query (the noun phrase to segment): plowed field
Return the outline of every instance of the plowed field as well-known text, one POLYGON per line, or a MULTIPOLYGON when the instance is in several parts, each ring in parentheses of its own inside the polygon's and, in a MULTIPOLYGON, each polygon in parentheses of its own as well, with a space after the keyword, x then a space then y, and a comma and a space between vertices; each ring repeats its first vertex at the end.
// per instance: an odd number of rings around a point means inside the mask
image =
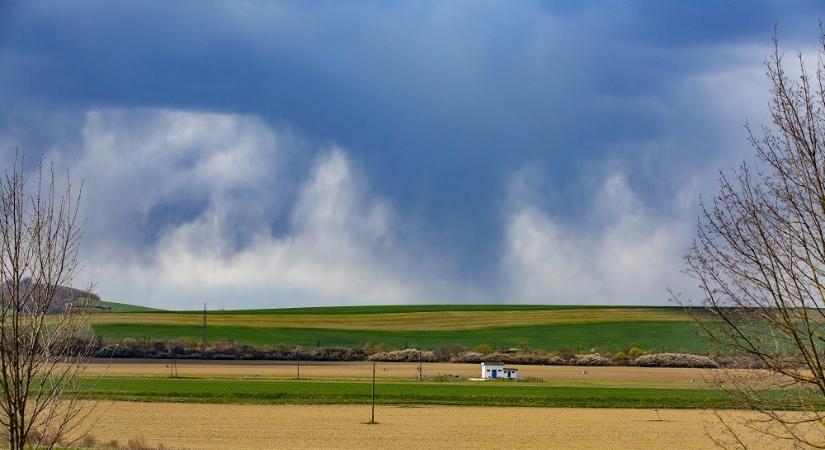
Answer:
MULTIPOLYGON (((710 449, 715 448, 705 429, 717 434, 719 426, 710 412, 704 410, 574 409, 531 408, 417 407, 381 406, 376 413, 377 426, 362 424, 369 419, 369 406, 241 405, 225 405, 115 402, 101 406, 96 413, 101 417, 92 434, 100 441, 107 442, 114 439, 122 443, 142 436, 150 444, 160 444, 179 449, 261 449, 284 448, 296 449, 343 448, 491 448, 662 449, 710 449)), ((761 448, 782 448, 775 443, 762 443, 761 448)))

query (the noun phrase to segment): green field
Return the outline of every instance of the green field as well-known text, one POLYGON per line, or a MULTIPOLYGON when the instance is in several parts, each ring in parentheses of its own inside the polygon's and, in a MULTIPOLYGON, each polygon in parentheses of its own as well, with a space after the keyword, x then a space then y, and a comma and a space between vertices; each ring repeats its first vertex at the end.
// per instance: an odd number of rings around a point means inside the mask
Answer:
MULTIPOLYGON (((263 345, 283 345, 355 347, 367 342, 384 344, 391 348, 413 347, 423 349, 432 349, 445 345, 462 345, 470 349, 481 344, 489 344, 497 348, 508 348, 524 345, 536 349, 557 350, 566 346, 581 352, 597 346, 600 350, 617 351, 625 347, 637 346, 646 350, 667 351, 702 352, 704 345, 691 322, 638 322, 623 322, 549 325, 468 330, 421 332, 286 328, 215 326, 208 327, 208 335, 211 340, 230 340, 240 344, 263 345)), ((113 338, 131 337, 158 340, 182 337, 199 338, 202 334, 202 327, 197 326, 114 323, 93 325, 96 334, 113 338)))
MULTIPOLYGON (((306 307, 259 309, 222 310, 213 312, 220 314, 341 314, 376 314, 399 313, 432 312, 440 312, 519 311, 540 311, 602 309, 636 309, 641 307, 628 305, 612 306, 567 305, 491 304, 447 304, 423 305, 384 305, 350 306, 306 307)), ((678 308, 662 306, 664 307, 643 307, 647 310, 661 310, 670 311, 678 308)), ((184 311, 190 313, 199 314, 203 311, 184 311)), ((180 311, 168 311, 172 312, 182 312, 180 311)))
MULTIPOLYGON (((404 306, 329 307, 225 311, 209 311, 207 331, 211 341, 222 340, 251 345, 324 346, 357 347, 367 342, 384 344, 391 348, 413 347, 427 349, 456 344, 471 348, 481 344, 489 344, 498 349, 526 345, 533 349, 555 350, 565 347, 584 351, 595 347, 600 350, 615 351, 634 346, 653 351, 674 351, 701 352, 706 348, 690 317, 679 308, 657 307, 593 307, 534 305, 414 305, 404 306)), ((159 340, 183 337, 197 339, 202 336, 202 311, 125 311, 95 314, 92 323, 95 334, 113 340, 128 337, 159 340)))
MULTIPOLYGON (((380 404, 396 404, 413 405, 422 404, 484 406, 567 407, 626 408, 729 408, 734 406, 724 392, 714 389, 595 388, 591 387, 567 387, 517 382, 457 383, 417 382, 378 382, 376 390, 376 402, 380 404)), ((165 402, 284 404, 366 404, 371 402, 371 384, 365 381, 297 381, 241 379, 214 379, 104 378, 88 382, 83 391, 91 393, 94 398, 110 400, 165 402)))

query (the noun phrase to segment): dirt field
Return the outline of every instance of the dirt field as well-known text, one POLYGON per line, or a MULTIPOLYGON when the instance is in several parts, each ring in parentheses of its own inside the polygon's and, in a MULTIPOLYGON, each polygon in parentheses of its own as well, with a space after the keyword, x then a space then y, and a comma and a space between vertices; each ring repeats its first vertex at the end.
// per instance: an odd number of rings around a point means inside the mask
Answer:
MULTIPOLYGON (((442 407, 378 407, 376 414, 377 425, 361 424, 369 419, 369 406, 280 406, 143 403, 116 402, 102 405, 95 413, 102 416, 92 433, 101 443, 116 439, 122 443, 141 437, 151 444, 161 444, 178 449, 365 448, 551 448, 601 449, 606 448, 641 449, 715 449, 704 429, 719 430, 711 412, 697 410, 635 410, 442 407)), ((758 448, 782 448, 764 443, 758 448)))
MULTIPOLYGON (((214 313, 209 316, 209 325, 228 325, 258 327, 323 328, 361 330, 453 330, 548 324, 610 322, 634 320, 663 320, 680 321, 691 320, 682 310, 662 310, 638 308, 585 308, 538 311, 451 311, 377 314, 226 314, 214 313)), ((91 323, 138 323, 176 325, 200 325, 203 319, 199 314, 187 313, 98 313, 90 316, 91 323)))
MULTIPOLYGON (((531 376, 544 378, 545 382, 555 382, 566 385, 615 386, 682 387, 688 388, 702 385, 704 380, 713 372, 706 369, 619 367, 539 366, 516 366, 523 377, 531 376)), ((185 377, 295 377, 297 373, 297 362, 272 361, 267 362, 221 361, 179 361, 177 363, 179 375, 185 377)), ((89 367, 89 373, 104 373, 108 376, 169 376, 169 360, 95 360, 89 367)), ((372 362, 300 362, 301 378, 366 378, 372 375, 372 362)), ((467 377, 476 377, 480 375, 479 364, 424 363, 422 368, 425 375, 451 374, 467 377)), ((417 379, 417 363, 378 363, 377 376, 384 378, 417 379)))

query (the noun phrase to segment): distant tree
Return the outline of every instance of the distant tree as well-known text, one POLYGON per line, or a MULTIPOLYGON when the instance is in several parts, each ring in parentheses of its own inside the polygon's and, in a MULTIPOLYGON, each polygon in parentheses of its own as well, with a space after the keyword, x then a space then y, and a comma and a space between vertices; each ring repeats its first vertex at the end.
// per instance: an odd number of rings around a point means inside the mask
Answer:
POLYGON ((742 425, 770 437, 818 448, 825 448, 825 265, 825 65, 825 35, 820 27, 821 43, 816 73, 812 76, 806 68, 802 54, 795 55, 800 75, 788 75, 775 35, 773 53, 765 59, 766 72, 771 84, 770 110, 772 122, 756 131, 747 126, 749 138, 758 160, 753 164, 743 164, 731 174, 720 175, 720 191, 710 204, 702 203, 696 239, 686 258, 688 273, 698 280, 706 308, 696 314, 700 326, 717 352, 740 366, 748 364, 766 369, 762 371, 722 370, 716 380, 740 408, 756 412, 735 426, 723 419, 731 439, 719 443, 741 448, 748 445, 741 433, 742 425))
POLYGON ((480 344, 475 347, 475 351, 483 355, 487 355, 492 354, 494 350, 492 345, 488 344, 480 344))
POLYGON ((48 448, 67 444, 66 439, 71 435, 79 439, 78 427, 88 412, 81 398, 66 395, 75 389, 82 377, 84 360, 89 354, 92 339, 80 339, 86 325, 86 309, 81 302, 70 301, 55 309, 55 302, 63 286, 69 286, 79 271, 78 248, 81 232, 77 218, 80 192, 74 193, 70 182, 59 194, 56 189, 54 171, 48 171, 44 180, 42 164, 35 184, 30 192, 23 169, 23 158, 15 157, 13 164, 0 175, 0 280, 4 281, 0 294, 0 420, 7 435, 9 448, 15 450, 25 448, 48 448))

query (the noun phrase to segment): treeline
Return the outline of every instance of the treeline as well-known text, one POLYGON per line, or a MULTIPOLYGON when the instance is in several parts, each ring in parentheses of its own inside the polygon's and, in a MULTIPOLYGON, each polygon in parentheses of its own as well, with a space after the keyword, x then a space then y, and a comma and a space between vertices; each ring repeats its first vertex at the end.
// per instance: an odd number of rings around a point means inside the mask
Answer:
POLYGON ((256 346, 237 344, 227 341, 218 341, 204 347, 201 341, 183 338, 159 341, 155 340, 140 340, 128 337, 106 344, 99 342, 92 348, 93 355, 98 358, 127 358, 240 360, 295 360, 318 361, 359 361, 369 358, 362 348, 320 347, 304 347, 298 346, 290 347, 282 345, 268 346, 256 346))
POLYGON ((368 359, 372 361, 393 362, 440 362, 463 363, 479 363, 483 361, 493 361, 508 364, 531 365, 568 365, 591 366, 612 366, 619 365, 630 366, 665 367, 718 368, 720 364, 707 356, 678 353, 641 354, 637 357, 628 357, 611 353, 603 354, 592 353, 563 355, 564 352, 550 353, 539 351, 520 350, 515 352, 498 352, 486 354, 473 351, 464 351, 446 358, 443 354, 440 358, 435 351, 421 351, 414 349, 403 350, 377 353, 370 355, 368 359))
POLYGON ((443 346, 431 351, 412 349, 391 350, 382 344, 366 343, 356 348, 287 346, 283 345, 257 346, 238 344, 228 341, 216 341, 204 347, 201 340, 183 338, 166 340, 140 340, 128 337, 116 341, 104 342, 98 339, 92 347, 93 356, 100 358, 196 359, 227 360, 291 360, 314 361, 354 361, 479 363, 483 361, 496 361, 508 364, 539 365, 566 365, 599 366, 626 365, 653 367, 694 367, 709 368, 729 365, 722 361, 705 356, 679 353, 649 353, 637 347, 632 347, 619 352, 577 354, 567 347, 554 352, 530 349, 524 346, 514 349, 494 351, 489 345, 481 345, 472 350, 459 345, 443 346))

